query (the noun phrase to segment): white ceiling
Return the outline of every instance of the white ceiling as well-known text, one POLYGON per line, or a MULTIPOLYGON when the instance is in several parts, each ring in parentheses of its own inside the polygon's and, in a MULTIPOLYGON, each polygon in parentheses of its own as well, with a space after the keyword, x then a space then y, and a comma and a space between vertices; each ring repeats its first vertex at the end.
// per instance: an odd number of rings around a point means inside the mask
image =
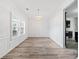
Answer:
POLYGON ((55 13, 54 12, 59 6, 60 5, 62 4, 64 0, 11 0, 15 3, 13 4, 16 4, 19 9, 25 13, 27 13, 26 10, 26 8, 29 8, 29 13, 33 15, 36 15, 37 13, 37 9, 39 8, 40 9, 40 13, 38 13, 42 16, 47 16, 51 14, 51 13, 55 13))

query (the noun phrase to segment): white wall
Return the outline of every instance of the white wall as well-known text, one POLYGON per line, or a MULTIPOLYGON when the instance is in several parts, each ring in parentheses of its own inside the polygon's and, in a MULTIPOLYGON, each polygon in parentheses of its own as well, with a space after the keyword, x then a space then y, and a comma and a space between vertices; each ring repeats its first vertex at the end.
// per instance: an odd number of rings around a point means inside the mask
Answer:
POLYGON ((21 12, 16 6, 15 8, 15 4, 14 4, 9 0, 0 0, 0 58, 6 54, 12 49, 20 43, 25 39, 26 39, 28 34, 26 33, 28 33, 28 29, 27 28, 28 28, 28 24, 26 16, 23 14, 21 12), (11 18, 10 13, 11 11, 17 18, 25 21, 26 22, 26 30, 25 34, 19 37, 17 37, 14 39, 13 40, 10 36, 10 28, 11 30, 10 25, 10 20, 11 20, 10 16, 11 18))
POLYGON ((62 5, 59 5, 59 6, 56 10, 54 14, 54 17, 53 15, 50 21, 50 38, 55 41, 59 46, 60 44, 60 47, 64 47, 64 46, 65 41, 64 43, 65 38, 65 33, 64 32, 65 28, 64 30, 65 26, 64 23, 65 25, 64 21, 65 23, 64 18, 64 10, 63 12, 64 8, 66 8, 71 2, 72 4, 73 0, 64 0, 62 5))
POLYGON ((48 26, 49 28, 48 23, 49 20, 42 16, 41 18, 37 18, 36 16, 31 16, 29 20, 29 37, 49 37, 48 33, 49 29, 48 26))
POLYGON ((4 9, 6 8, 1 8, 0 6, 1 10, 0 8, 0 57, 3 56, 4 52, 7 51, 8 47, 9 49, 9 43, 8 42, 10 38, 10 31, 9 33, 10 28, 8 27, 10 27, 9 23, 10 23, 9 19, 10 19, 9 15, 8 10, 4 9))
POLYGON ((53 19, 51 19, 50 24, 51 28, 50 29, 50 38, 56 42, 56 43, 62 47, 63 47, 63 11, 61 9, 61 11, 57 13, 53 19))

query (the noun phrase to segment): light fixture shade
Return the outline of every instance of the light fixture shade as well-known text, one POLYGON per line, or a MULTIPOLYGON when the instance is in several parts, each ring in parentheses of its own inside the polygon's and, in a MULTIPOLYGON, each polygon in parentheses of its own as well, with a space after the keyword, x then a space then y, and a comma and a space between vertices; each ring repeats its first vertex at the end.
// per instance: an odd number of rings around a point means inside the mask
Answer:
POLYGON ((42 20, 43 17, 41 16, 36 16, 36 20, 42 20))
POLYGON ((39 15, 39 14, 40 9, 38 7, 37 11, 38 13, 36 14, 38 14, 35 18, 37 19, 35 20, 42 20, 43 17, 39 15))
POLYGON ((38 18, 42 18, 42 16, 35 16, 38 18))

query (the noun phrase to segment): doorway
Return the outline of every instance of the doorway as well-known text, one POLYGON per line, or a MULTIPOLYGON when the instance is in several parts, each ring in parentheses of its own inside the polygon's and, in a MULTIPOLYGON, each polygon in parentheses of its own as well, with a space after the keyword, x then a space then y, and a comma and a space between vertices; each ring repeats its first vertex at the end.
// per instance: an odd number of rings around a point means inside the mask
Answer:
POLYGON ((69 49, 78 49, 78 8, 77 4, 78 4, 77 0, 75 0, 72 4, 65 9, 65 47, 69 49))

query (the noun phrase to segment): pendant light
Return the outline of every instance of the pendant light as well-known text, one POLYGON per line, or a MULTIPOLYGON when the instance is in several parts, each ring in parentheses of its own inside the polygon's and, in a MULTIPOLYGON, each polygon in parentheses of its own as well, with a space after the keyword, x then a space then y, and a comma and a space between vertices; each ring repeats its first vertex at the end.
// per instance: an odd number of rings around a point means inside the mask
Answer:
POLYGON ((35 17, 39 20, 43 17, 41 16, 40 16, 39 12, 40 14, 40 9, 38 7, 37 12, 37 16, 35 17))

